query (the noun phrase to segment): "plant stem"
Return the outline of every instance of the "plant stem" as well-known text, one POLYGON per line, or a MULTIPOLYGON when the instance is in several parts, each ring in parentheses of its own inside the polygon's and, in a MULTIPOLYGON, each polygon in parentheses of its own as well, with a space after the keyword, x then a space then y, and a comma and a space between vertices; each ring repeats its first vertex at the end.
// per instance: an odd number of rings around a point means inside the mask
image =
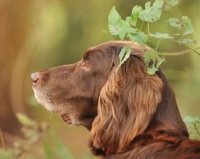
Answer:
POLYGON ((171 53, 163 52, 158 52, 159 55, 168 56, 176 56, 185 54, 190 52, 191 50, 194 51, 198 49, 200 49, 200 47, 199 47, 195 49, 188 48, 190 49, 178 52, 171 53))
POLYGON ((141 26, 140 31, 142 31, 143 26, 144 22, 143 20, 141 26))
POLYGON ((161 39, 159 39, 159 40, 156 47, 156 52, 160 43, 161 39))
POLYGON ((147 21, 147 25, 148 37, 150 34, 149 21, 148 23, 147 21))
POLYGON ((3 137, 1 129, 1 126, 0 129, 0 137, 2 145, 4 150, 6 150, 6 148, 3 137))
POLYGON ((198 135, 200 135, 200 133, 197 127, 196 123, 193 122, 193 125, 198 135))
POLYGON ((197 49, 193 49, 189 47, 189 46, 185 44, 181 44, 179 43, 175 40, 172 41, 174 41, 183 46, 184 46, 189 49, 193 51, 197 54, 200 55, 200 53, 195 50, 197 49))

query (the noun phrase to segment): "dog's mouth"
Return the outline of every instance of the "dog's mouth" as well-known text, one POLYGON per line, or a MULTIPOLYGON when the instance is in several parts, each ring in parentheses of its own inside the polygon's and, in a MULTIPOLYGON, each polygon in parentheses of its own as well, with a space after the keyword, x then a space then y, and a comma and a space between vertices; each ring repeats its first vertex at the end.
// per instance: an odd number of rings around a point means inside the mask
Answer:
POLYGON ((72 124, 72 122, 70 118, 68 118, 70 117, 64 114, 62 115, 61 116, 64 122, 69 123, 67 124, 72 124))

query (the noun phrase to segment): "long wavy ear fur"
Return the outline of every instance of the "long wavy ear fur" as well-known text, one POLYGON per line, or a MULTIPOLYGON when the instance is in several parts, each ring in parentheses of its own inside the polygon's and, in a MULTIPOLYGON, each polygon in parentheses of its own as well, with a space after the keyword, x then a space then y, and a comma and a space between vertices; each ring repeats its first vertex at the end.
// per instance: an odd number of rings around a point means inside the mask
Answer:
MULTIPOLYGON (((101 90, 99 99, 98 104, 98 114, 93 123, 90 135, 90 141, 91 147, 95 148, 96 151, 92 150, 97 156, 99 152, 105 151, 109 149, 113 152, 119 152, 123 151, 137 135, 143 133, 147 128, 156 110, 157 106, 161 100, 161 95, 163 84, 157 75, 150 75, 147 73, 143 58, 143 53, 141 53, 141 50, 132 50, 131 57, 117 70, 119 71, 115 72, 116 67, 114 67, 110 74, 109 78, 107 82, 101 90)), ((116 61, 115 66, 117 66, 119 62, 118 60, 118 54, 116 54, 116 61)))

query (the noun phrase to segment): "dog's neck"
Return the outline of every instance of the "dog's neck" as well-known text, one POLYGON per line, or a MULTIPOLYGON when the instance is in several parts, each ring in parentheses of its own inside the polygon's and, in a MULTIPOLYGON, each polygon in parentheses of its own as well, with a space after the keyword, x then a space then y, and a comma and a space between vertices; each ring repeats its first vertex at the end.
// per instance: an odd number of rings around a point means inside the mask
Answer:
POLYGON ((92 152, 95 156, 106 156, 113 155, 117 153, 123 153, 127 151, 131 150, 135 148, 141 147, 142 148, 146 146, 147 145, 154 143, 163 142, 163 143, 171 141, 169 142, 176 144, 181 141, 188 138, 187 136, 183 135, 181 136, 177 134, 170 133, 163 131, 161 131, 151 130, 137 136, 130 142, 129 146, 125 148, 120 152, 114 152, 113 153, 112 148, 108 148, 105 150, 99 149, 94 147, 92 143, 90 141, 90 145, 89 145, 92 152))

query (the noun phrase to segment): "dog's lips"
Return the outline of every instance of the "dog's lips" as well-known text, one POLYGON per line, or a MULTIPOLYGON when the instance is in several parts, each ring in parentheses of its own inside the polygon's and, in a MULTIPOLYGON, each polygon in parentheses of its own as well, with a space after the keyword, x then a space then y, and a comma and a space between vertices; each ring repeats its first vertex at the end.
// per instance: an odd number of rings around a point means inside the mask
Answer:
POLYGON ((61 116, 64 122, 69 123, 67 124, 72 124, 72 122, 70 118, 68 118, 70 117, 64 114, 62 115, 61 116))

